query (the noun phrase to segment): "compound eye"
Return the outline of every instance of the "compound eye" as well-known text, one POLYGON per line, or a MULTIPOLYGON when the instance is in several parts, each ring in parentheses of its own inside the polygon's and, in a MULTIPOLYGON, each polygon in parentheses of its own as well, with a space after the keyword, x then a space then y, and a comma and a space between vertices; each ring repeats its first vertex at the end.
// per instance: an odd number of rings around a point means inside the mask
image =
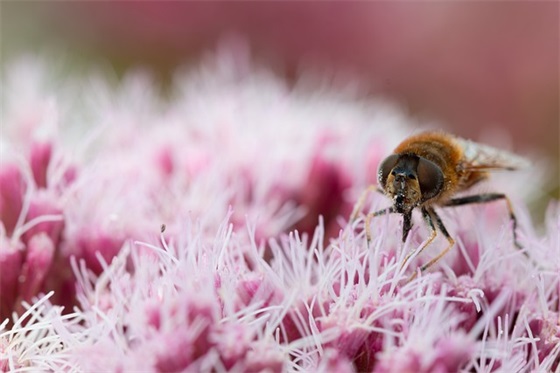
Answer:
POLYGON ((423 200, 427 200, 434 197, 442 190, 444 178, 443 173, 440 167, 434 163, 424 158, 420 157, 419 162, 417 168, 417 172, 418 180, 422 194, 423 200))
POLYGON ((400 155, 394 154, 389 156, 380 164, 378 171, 378 181, 379 185, 383 188, 385 188, 385 186, 387 178, 393 169, 396 165, 400 155))

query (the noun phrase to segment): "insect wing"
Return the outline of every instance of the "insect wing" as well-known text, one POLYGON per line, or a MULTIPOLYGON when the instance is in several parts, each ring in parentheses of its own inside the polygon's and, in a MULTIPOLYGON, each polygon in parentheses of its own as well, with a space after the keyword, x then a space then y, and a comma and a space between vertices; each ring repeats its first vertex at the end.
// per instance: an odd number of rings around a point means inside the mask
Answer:
POLYGON ((488 171, 495 170, 513 170, 525 168, 530 165, 529 161, 524 158, 506 151, 460 138, 455 139, 459 143, 463 150, 463 168, 466 170, 488 171))

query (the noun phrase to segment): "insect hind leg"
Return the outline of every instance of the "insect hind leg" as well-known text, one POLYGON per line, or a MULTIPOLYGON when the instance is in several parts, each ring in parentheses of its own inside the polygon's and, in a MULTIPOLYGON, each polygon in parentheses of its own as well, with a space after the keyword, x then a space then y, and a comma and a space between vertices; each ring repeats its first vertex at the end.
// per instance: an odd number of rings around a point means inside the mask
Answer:
POLYGON ((519 249, 523 248, 519 243, 517 237, 517 219, 514 213, 512 205, 510 200, 505 194, 499 193, 488 193, 482 194, 457 198, 452 199, 442 206, 446 207, 450 207, 464 205, 469 204, 482 203, 486 203, 502 199, 505 200, 507 207, 510 219, 512 223, 513 237, 514 245, 519 249))

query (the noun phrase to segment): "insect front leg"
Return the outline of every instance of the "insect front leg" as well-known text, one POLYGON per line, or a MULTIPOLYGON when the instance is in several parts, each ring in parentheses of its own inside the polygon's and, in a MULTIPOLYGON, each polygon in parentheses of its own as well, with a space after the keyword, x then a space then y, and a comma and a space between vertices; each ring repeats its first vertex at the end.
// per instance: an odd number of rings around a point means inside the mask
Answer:
MULTIPOLYGON (((433 224, 434 219, 436 223, 437 229, 439 229, 448 241, 448 246, 441 252, 427 263, 420 267, 420 273, 425 271, 440 260, 444 256, 448 253, 455 243, 454 239, 450 236, 441 219, 437 213, 431 207, 426 209, 422 209, 424 215, 426 219, 430 221, 430 226, 432 230, 432 234, 426 244, 421 247, 420 252, 430 243, 432 242, 436 235, 433 233, 437 231, 433 224)), ((417 276, 417 272, 414 272, 408 280, 408 282, 412 280, 417 276)))
MULTIPOLYGON (((421 209, 424 220, 430 229, 430 236, 428 239, 419 249, 410 251, 403 261, 401 267, 401 269, 405 267, 406 264, 409 260, 416 252, 420 253, 434 240, 437 235, 437 232, 433 222, 432 218, 429 213, 429 212, 426 208, 421 209)), ((406 223, 403 227, 403 243, 406 238, 404 229, 406 228, 406 223)), ((408 219, 410 220, 411 214, 409 214, 408 219)), ((407 219, 405 214, 405 224, 407 219)))
POLYGON ((405 242, 412 227, 412 213, 410 210, 410 212, 403 214, 403 223, 402 240, 403 244, 405 242))
POLYGON ((385 209, 374 212, 366 215, 365 223, 366 237, 368 246, 371 241, 371 232, 370 234, 371 219, 374 217, 392 213, 395 213, 396 211, 394 207, 390 207, 385 209))
POLYGON ((486 193, 488 194, 483 194, 464 197, 452 199, 443 206, 448 207, 459 206, 461 205, 479 203, 486 203, 502 199, 505 200, 508 209, 509 215, 510 220, 512 221, 513 237, 514 244, 518 249, 522 249, 522 247, 519 243, 517 239, 517 220, 515 215, 513 209, 510 199, 504 194, 498 193, 486 193))
POLYGON ((454 239, 450 236, 441 219, 437 213, 431 208, 427 211, 433 218, 436 222, 437 227, 442 233, 448 241, 448 246, 439 254, 434 258, 420 268, 423 273, 426 270, 441 259, 444 256, 448 253, 455 243, 454 239))
POLYGON ((362 193, 360 197, 354 206, 353 210, 350 216, 350 223, 354 222, 357 217, 359 213, 362 209, 367 197, 369 193, 374 192, 384 193, 383 192, 383 191, 375 185, 370 185, 369 187, 365 189, 362 193))

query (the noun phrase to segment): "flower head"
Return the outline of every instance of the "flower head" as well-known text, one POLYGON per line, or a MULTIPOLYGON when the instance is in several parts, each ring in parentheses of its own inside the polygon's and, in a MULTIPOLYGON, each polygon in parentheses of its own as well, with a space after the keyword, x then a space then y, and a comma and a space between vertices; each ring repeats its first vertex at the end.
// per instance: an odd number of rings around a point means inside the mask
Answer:
MULTIPOLYGON (((550 207, 545 235, 535 234, 521 205, 516 203, 524 252, 514 246, 506 210, 497 204, 441 213, 458 244, 429 271, 407 283, 410 274, 436 254, 440 240, 402 266, 404 257, 426 239, 426 229, 417 223, 404 245, 400 239, 402 226, 398 216, 378 217, 372 221, 370 242, 366 238, 363 219, 345 221, 360 190, 374 180, 377 166, 393 141, 407 134, 410 122, 389 104, 365 101, 352 93, 327 91, 300 83, 292 87, 241 59, 219 54, 196 70, 177 74, 170 100, 162 100, 147 75, 134 72, 114 88, 102 78, 93 78, 82 92, 72 76, 63 88, 49 86, 41 69, 20 61, 5 72, 7 84, 16 85, 18 75, 26 75, 25 96, 9 98, 5 117, 6 136, 0 178, 1 243, 0 316, 7 319, 0 332, 0 367, 4 370, 43 369, 77 371, 323 371, 472 371, 557 369, 560 353, 559 280, 560 251, 558 207, 550 207), (83 118, 81 133, 73 133, 68 123, 75 117, 83 118), (33 136, 23 136, 18 126, 22 122, 33 136), (66 92, 85 99, 77 106, 66 92)), ((383 195, 375 195, 366 203, 365 212, 389 204, 383 195)))

